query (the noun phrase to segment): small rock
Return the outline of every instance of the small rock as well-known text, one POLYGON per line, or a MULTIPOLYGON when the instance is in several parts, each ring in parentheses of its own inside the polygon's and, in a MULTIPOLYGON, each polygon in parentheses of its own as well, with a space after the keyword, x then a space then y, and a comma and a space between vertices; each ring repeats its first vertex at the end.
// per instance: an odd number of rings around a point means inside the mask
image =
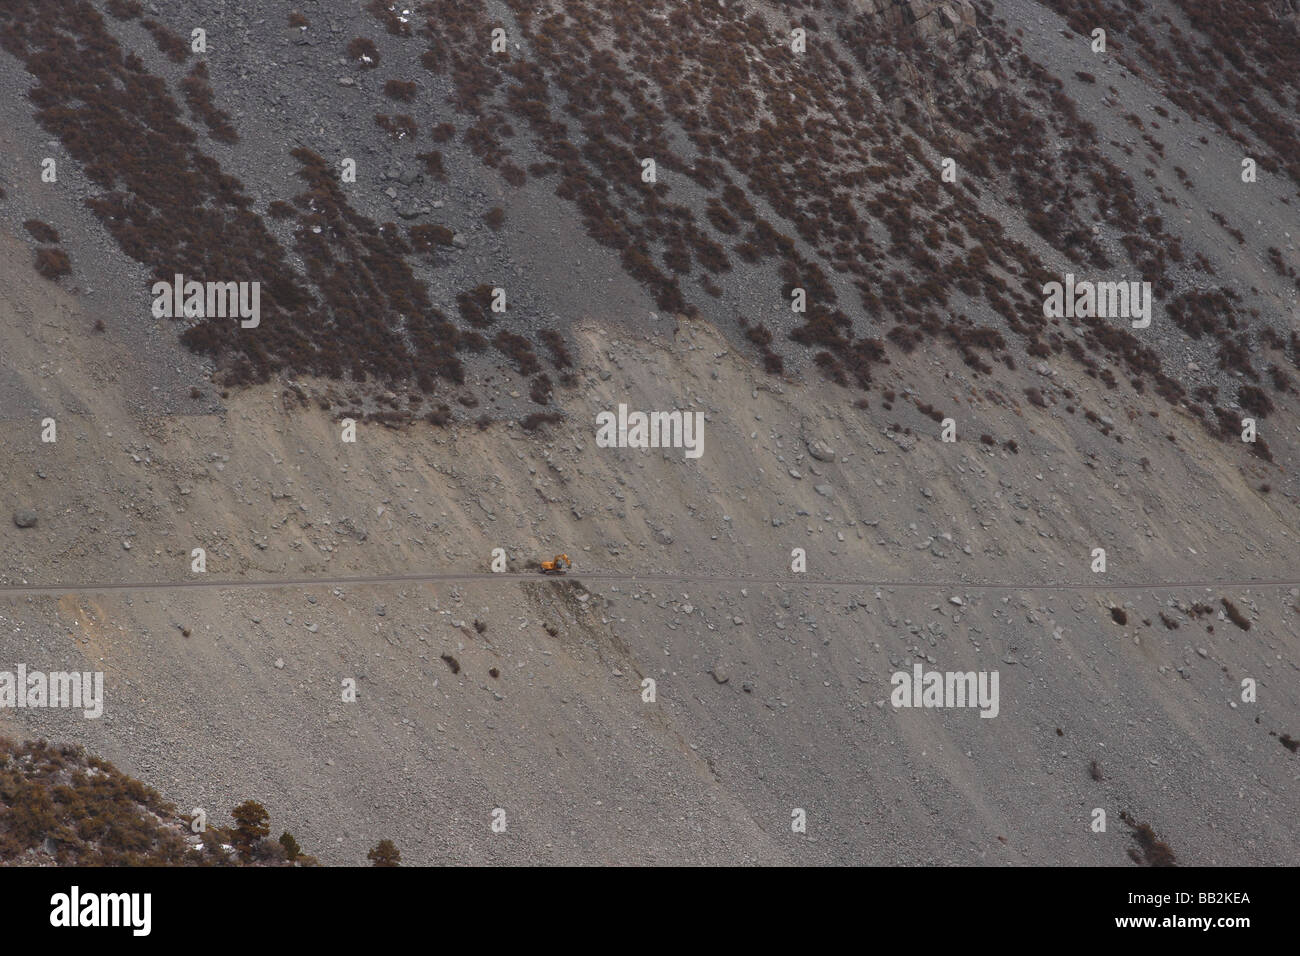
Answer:
POLYGON ((283 669, 285 666, 285 661, 281 658, 277 658, 274 663, 274 667, 277 669, 283 669))
POLYGON ((717 684, 726 684, 730 678, 729 674, 722 664, 715 664, 709 672, 717 684))
POLYGON ((834 449, 817 439, 812 439, 807 442, 807 446, 809 453, 814 459, 824 462, 831 462, 835 461, 836 453, 834 449))
POLYGON ((38 517, 35 511, 30 509, 22 508, 17 510, 13 514, 13 521, 16 527, 21 528, 30 528, 36 526, 38 522, 38 517))

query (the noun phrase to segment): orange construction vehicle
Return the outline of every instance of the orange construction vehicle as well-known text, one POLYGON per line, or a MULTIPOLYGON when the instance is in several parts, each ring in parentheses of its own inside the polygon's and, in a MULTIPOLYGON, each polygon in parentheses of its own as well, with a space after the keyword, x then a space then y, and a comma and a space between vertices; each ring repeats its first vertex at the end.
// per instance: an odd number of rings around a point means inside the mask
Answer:
POLYGON ((540 570, 542 574, 564 574, 565 570, 561 563, 569 568, 573 567, 567 554, 559 554, 549 561, 542 561, 540 564, 540 570))

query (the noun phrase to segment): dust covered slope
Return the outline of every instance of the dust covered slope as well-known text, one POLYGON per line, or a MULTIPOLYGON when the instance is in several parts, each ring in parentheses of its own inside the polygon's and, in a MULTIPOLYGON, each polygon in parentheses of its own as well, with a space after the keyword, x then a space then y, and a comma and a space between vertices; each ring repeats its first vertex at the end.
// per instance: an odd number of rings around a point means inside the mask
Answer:
MULTIPOLYGON (((1197 445, 1197 425, 1138 416, 1082 374, 1061 382, 1116 423, 1105 438, 1080 416, 972 394, 959 372, 917 402, 948 402, 962 424, 957 443, 941 443, 937 424, 902 399, 894 409, 857 408, 836 385, 775 383, 704 324, 656 342, 583 326, 573 352, 585 399, 565 403, 566 421, 531 436, 516 427, 360 428, 356 446, 339 442, 339 424, 287 392, 259 387, 235 393, 222 415, 135 421, 112 386, 94 390, 75 373, 98 343, 69 334, 88 320, 56 290, 51 299, 71 311, 39 333, 68 347, 60 383, 92 410, 63 420, 59 442, 43 446, 36 423, 5 421, 6 489, 40 516, 34 528, 0 528, 9 581, 190 581, 190 548, 205 547, 210 576, 222 578, 464 571, 465 582, 8 596, 0 615, 10 656, 34 670, 104 670, 105 714, 95 721, 59 708, 2 711, 9 733, 83 742, 189 807, 224 808, 255 798, 326 863, 358 863, 379 839, 394 839, 408 862, 1126 862, 1131 840, 1118 812, 1150 825, 1181 861, 1253 863, 1295 859, 1294 816, 1297 604, 1294 588, 1244 583, 1279 576, 1298 532, 1293 496, 1262 492, 1223 445, 1197 445), (704 451, 598 448, 591 422, 616 404, 703 412, 704 451), (1000 673, 997 711, 894 708, 891 675, 922 668, 1000 673), (483 581, 498 546, 518 571, 536 557, 567 551, 576 565, 570 580, 483 581), (586 580, 584 573, 683 574, 683 582, 586 580), (1213 588, 1141 584, 1230 577, 1243 583, 1213 588), (1093 807, 1109 811, 1107 834, 1088 831, 1093 807), (1108 572, 1092 574, 1090 551, 1107 547, 1108 572), (1240 702, 1244 677, 1258 681, 1258 704, 1240 702), (790 572, 794 547, 806 549, 808 572, 790 572), (808 833, 791 833, 793 810, 807 811, 808 833), (817 579, 863 580, 858 586, 817 587, 817 579), (506 832, 490 829, 495 808, 506 810, 506 832)), ((7 341, 25 342, 10 292, 1 310, 7 341)))
POLYGON ((378 840, 393 839, 407 862, 920 863, 1295 864, 1300 732, 1295 209, 1300 198, 1296 11, 1293 2, 918 0, 499 2, 239 4, 12 0, 0 15, 0 559, 0 631, 12 667, 104 673, 104 711, 0 705, 0 733, 79 743, 217 824, 242 800, 258 800, 326 864, 359 864, 378 840), (260 315, 157 315, 153 284, 179 275, 198 282, 260 283, 260 315), (618 409, 698 415, 697 449, 608 447, 596 424, 618 409), (1149 284, 1120 314, 1048 314, 1048 287, 1073 282, 1149 284), (941 707, 899 703, 914 670, 997 678, 997 696, 941 707), (526 573, 557 552, 574 560, 564 580, 526 573), (511 574, 492 577, 493 550, 504 550, 511 574), (419 573, 459 580, 355 581, 419 573))

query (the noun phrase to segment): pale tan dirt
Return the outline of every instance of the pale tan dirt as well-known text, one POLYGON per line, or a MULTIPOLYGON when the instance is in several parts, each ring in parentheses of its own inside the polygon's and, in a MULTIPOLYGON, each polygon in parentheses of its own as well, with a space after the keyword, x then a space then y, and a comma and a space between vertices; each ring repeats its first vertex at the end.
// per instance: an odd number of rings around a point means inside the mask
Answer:
POLYGON ((186 806, 203 806, 218 819, 252 796, 325 863, 359 863, 378 839, 394 838, 409 862, 1127 863, 1120 809, 1150 823, 1184 863, 1295 863, 1296 758, 1268 733, 1300 733, 1296 593, 1291 587, 1167 588, 1156 590, 984 590, 974 584, 1082 584, 1295 577, 1299 524, 1291 477, 1295 438, 1265 429, 1277 466, 1208 440, 1173 412, 1128 417, 1132 393, 1106 390, 1065 364, 1055 370, 1086 406, 1115 419, 1122 445, 1061 408, 1035 409, 1011 386, 996 403, 961 379, 952 356, 922 350, 886 378, 931 384, 920 396, 957 420, 959 442, 940 443, 937 426, 900 397, 893 411, 853 408, 854 393, 823 383, 780 382, 763 374, 706 325, 684 324, 677 338, 578 328, 579 389, 556 392, 567 421, 537 440, 514 426, 390 429, 363 423, 355 446, 339 442, 339 424, 273 385, 231 394, 221 414, 145 420, 131 413, 130 357, 73 297, 35 276, 18 253, 0 283, 3 380, 29 395, 0 420, 3 584, 188 580, 190 548, 203 546, 215 578, 488 571, 492 548, 505 547, 513 567, 565 550, 575 571, 653 571, 789 578, 786 585, 468 582, 452 585, 331 586, 0 597, 0 632, 8 666, 106 671, 106 714, 97 722, 59 711, 0 711, 0 733, 78 740, 186 806), (888 675, 921 659, 929 669, 998 669, 1002 712, 894 710, 888 675), (705 453, 596 448, 594 414, 622 402, 637 410, 705 410, 705 453), (810 587, 817 578, 973 583, 917 588, 810 587), (1253 620, 1247 633, 1221 618, 1219 597, 1229 597, 1253 620), (37 528, 16 529, 8 513, 24 504, 39 511, 37 528), (979 444, 981 432, 1020 443, 1018 456, 979 444), (835 448, 833 463, 809 458, 806 437, 835 448), (1241 678, 1259 680, 1259 704, 1240 703, 1241 678), (793 547, 807 549, 808 575, 789 573, 793 547), (1199 599, 1215 609, 1197 623, 1179 609, 1199 599), (1111 816, 1107 834, 1088 831, 1094 806, 1111 816), (1088 572, 1090 550, 1108 551, 1106 575, 1088 572), (41 444, 39 422, 56 418, 59 442, 41 444), (792 809, 808 811, 808 833, 791 833, 792 809), (641 701, 641 678, 657 680, 657 703, 641 701), (494 807, 507 810, 506 833, 489 829, 494 807), (341 680, 358 684, 356 703, 341 701, 341 680), (1127 607, 1127 626, 1111 621, 1112 605, 1127 607), (1182 626, 1168 631, 1156 616, 1161 608, 1182 626), (892 421, 915 433, 888 437, 892 421), (1088 777, 1095 757, 1107 779, 1088 777))

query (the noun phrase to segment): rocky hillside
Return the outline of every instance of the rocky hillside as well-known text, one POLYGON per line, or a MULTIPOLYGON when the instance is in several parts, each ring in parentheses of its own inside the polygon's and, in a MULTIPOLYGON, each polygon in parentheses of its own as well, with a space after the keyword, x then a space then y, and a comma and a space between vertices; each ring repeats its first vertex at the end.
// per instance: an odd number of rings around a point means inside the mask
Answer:
POLYGON ((76 746, 52 746, 44 741, 19 743, 0 737, 0 865, 175 866, 314 864, 314 859, 300 853, 290 833, 276 843, 260 838, 255 803, 243 806, 253 810, 244 826, 232 829, 196 827, 194 815, 182 816, 154 790, 76 746))
POLYGON ((910 0, 344 4, 13 0, 0 11, 0 450, 0 630, 15 668, 104 672, 104 713, 0 706, 5 733, 84 744, 189 808, 228 808, 255 797, 326 864, 361 863, 379 839, 394 839, 407 862, 1294 864, 1300 722, 1297 437, 1298 12, 1293 2, 910 0), (998 711, 896 706, 893 676, 925 670, 998 673, 998 711), (703 450, 604 446, 596 416, 620 408, 700 413, 703 450), (160 314, 154 282, 259 282, 259 316, 160 314), (1047 314, 1047 286, 1068 281, 1150 283, 1150 315, 1047 314), (574 571, 550 581, 530 569, 561 551, 574 571))

